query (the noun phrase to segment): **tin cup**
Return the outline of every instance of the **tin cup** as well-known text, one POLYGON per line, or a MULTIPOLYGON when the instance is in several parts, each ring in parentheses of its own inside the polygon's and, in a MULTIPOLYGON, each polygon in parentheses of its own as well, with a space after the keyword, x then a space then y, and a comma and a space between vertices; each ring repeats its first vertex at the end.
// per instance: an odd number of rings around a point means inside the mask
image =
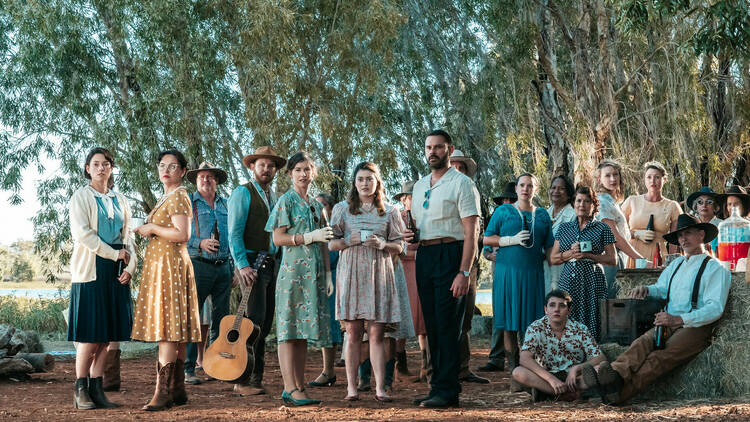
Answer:
POLYGON ((365 242, 373 233, 373 231, 371 230, 362 229, 364 230, 360 230, 360 238, 361 242, 365 242))
POLYGON ((579 245, 580 252, 591 252, 592 250, 592 245, 591 241, 581 241, 580 240, 579 245))
POLYGON ((648 260, 645 258, 637 258, 635 264, 636 269, 643 269, 647 268, 648 260))

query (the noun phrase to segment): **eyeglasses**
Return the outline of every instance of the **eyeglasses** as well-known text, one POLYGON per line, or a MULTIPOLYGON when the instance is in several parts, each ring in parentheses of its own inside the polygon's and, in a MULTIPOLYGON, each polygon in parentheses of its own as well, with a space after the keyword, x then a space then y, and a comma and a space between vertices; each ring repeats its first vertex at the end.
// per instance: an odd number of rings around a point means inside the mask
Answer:
POLYGON ((425 193, 425 199, 422 206, 423 206, 424 209, 428 209, 429 205, 430 193, 431 195, 431 189, 428 189, 425 193))
POLYGON ((715 204, 715 201, 713 199, 701 200, 703 199, 699 199, 695 201, 698 205, 711 205, 715 204))
POLYGON ((319 221, 319 219, 317 215, 316 214, 316 210, 314 206, 310 205, 310 210, 313 217, 313 221, 317 224, 319 221))
POLYGON ((179 166, 180 165, 176 163, 172 163, 168 165, 163 163, 158 164, 158 169, 163 171, 166 170, 169 172, 172 172, 176 170, 179 166))

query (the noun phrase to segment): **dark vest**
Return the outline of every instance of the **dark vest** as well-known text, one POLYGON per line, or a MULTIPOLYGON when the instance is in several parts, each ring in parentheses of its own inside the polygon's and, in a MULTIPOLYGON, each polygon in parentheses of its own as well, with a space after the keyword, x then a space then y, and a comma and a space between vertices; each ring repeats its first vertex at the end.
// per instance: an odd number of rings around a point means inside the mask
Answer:
POLYGON ((262 197, 260 196, 252 182, 248 182, 244 187, 249 191, 251 199, 250 206, 246 223, 243 237, 246 249, 254 251, 268 251, 270 243, 270 233, 264 230, 269 216, 269 211, 266 207, 262 197))

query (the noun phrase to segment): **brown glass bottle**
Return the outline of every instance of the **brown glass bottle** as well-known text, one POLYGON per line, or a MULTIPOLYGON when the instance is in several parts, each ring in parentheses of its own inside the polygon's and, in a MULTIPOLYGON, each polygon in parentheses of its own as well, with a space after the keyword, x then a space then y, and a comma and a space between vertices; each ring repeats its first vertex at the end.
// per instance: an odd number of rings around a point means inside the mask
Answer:
POLYGON ((407 226, 406 228, 414 233, 414 235, 412 239, 409 243, 418 243, 419 241, 419 231, 416 226, 415 222, 413 218, 410 210, 407 210, 407 226))

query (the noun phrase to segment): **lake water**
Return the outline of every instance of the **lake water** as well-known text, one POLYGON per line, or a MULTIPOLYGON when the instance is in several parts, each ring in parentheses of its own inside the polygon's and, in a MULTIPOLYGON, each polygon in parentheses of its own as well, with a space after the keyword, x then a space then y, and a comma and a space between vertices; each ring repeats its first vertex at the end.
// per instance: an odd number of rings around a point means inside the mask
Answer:
POLYGON ((40 298, 61 298, 59 297, 67 298, 70 294, 70 289, 34 289, 22 288, 14 289, 4 288, 0 290, 0 296, 13 296, 17 297, 40 298))

